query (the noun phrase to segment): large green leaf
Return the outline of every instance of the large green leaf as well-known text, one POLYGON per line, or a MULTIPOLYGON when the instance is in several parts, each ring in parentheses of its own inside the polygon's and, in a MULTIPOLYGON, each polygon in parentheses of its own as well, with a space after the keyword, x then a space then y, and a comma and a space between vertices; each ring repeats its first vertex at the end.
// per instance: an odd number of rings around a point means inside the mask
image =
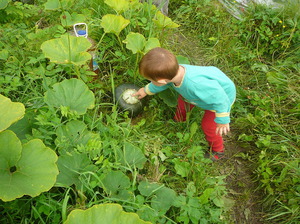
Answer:
POLYGON ((19 120, 24 116, 25 112, 25 108, 23 104, 18 102, 13 102, 8 98, 0 94, 0 132, 6 129, 7 128, 13 123, 19 120))
POLYGON ((46 0, 48 1, 44 4, 45 10, 55 10, 62 9, 66 10, 68 8, 74 5, 74 0, 46 0))
POLYGON ((147 41, 144 49, 143 52, 146 53, 152 49, 158 47, 160 47, 161 46, 159 40, 160 39, 154 38, 149 38, 147 41))
POLYGON ((124 145, 123 150, 121 149, 120 148, 117 152, 121 163, 125 166, 130 166, 132 169, 136 167, 140 169, 142 169, 144 165, 147 160, 140 148, 128 142, 125 142, 124 145))
POLYGON ((62 25, 65 26, 72 26, 77 23, 84 22, 86 19, 84 14, 78 14, 77 12, 73 12, 71 15, 69 12, 66 11, 62 13, 60 17, 62 25))
POLYGON ((188 58, 184 56, 180 55, 177 55, 176 58, 179 64, 190 64, 190 62, 188 58))
POLYGON ((126 39, 122 42, 126 44, 126 48, 132 51, 134 53, 132 54, 141 53, 146 53, 150 50, 156 47, 160 47, 160 43, 158 39, 156 38, 149 38, 147 42, 145 38, 142 34, 138 33, 135 33, 131 32, 126 36, 126 39))
POLYGON ((176 192, 173 190, 164 186, 164 185, 156 183, 151 183, 146 181, 142 181, 139 185, 138 188, 141 194, 143 195, 151 198, 151 207, 155 209, 157 211, 161 211, 165 213, 171 207, 173 203, 176 198, 176 192))
POLYGON ((154 19, 153 20, 154 23, 160 28, 175 28, 179 27, 179 25, 171 20, 169 17, 165 16, 162 12, 158 11, 157 12, 154 19))
POLYGON ((4 201, 10 201, 23 196, 24 195, 28 195, 34 197, 38 195, 42 192, 48 191, 54 184, 56 180, 56 176, 58 175, 58 169, 56 164, 57 156, 54 151, 44 145, 42 141, 38 139, 34 139, 23 145, 21 143, 17 136, 9 130, 0 133, 0 198, 4 201))
POLYGON ((41 48, 45 56, 45 57, 49 58, 51 62, 62 64, 70 64, 81 65, 86 64, 87 60, 91 60, 91 54, 86 51, 91 47, 91 44, 87 38, 81 37, 77 37, 67 34, 58 38, 49 40, 42 43, 41 48))
POLYGON ((128 177, 121 171, 110 171, 103 177, 102 182, 104 189, 106 192, 106 193, 114 195, 118 193, 118 191, 129 188, 131 184, 130 181, 129 177, 128 177))
POLYGON ((140 183, 138 187, 138 191, 139 190, 141 194, 148 197, 152 195, 156 192, 163 187, 165 187, 161 184, 155 183, 151 183, 147 181, 144 181, 140 182, 140 183))
POLYGON ((104 2, 113 9, 119 14, 124 11, 128 10, 129 8, 129 1, 127 0, 105 0, 104 2))
POLYGON ((74 120, 69 122, 65 125, 58 127, 56 131, 57 138, 55 142, 57 146, 65 151, 69 151, 79 145, 83 145, 83 146, 87 144, 89 140, 97 138, 100 135, 96 134, 95 134, 88 130, 86 124, 82 121, 74 120))
POLYGON ((26 111, 25 115, 22 119, 11 125, 11 126, 7 129, 13 131, 18 137, 20 140, 25 139, 26 139, 26 135, 28 135, 32 134, 32 129, 34 125, 35 119, 35 113, 32 111, 26 111))
POLYGON ((151 222, 147 222, 140 219, 138 215, 134 213, 130 213, 123 211, 122 206, 118 204, 104 204, 100 205, 95 205, 92 207, 86 210, 76 209, 71 212, 68 217, 65 223, 63 224, 119 224, 151 224, 151 222))
POLYGON ((8 4, 11 0, 1 0, 0 3, 0 9, 2 9, 6 8, 8 4))
POLYGON ((141 53, 143 50, 146 44, 146 40, 144 36, 143 35, 139 33, 134 33, 132 32, 127 35, 125 40, 123 41, 126 45, 126 48, 130 50, 135 54, 138 52, 141 53))
POLYGON ((114 33, 115 35, 119 36, 120 32, 131 22, 120 15, 106 14, 106 15, 102 17, 101 26, 104 30, 105 33, 114 33))
POLYGON ((50 106, 60 108, 61 106, 66 107, 72 112, 76 112, 77 114, 81 115, 86 113, 87 109, 91 109, 94 107, 95 99, 93 92, 89 90, 86 84, 82 81, 78 79, 73 78, 71 79, 62 81, 61 83, 57 83, 53 85, 53 89, 46 92, 44 98, 46 103, 50 106))
POLYGON ((177 105, 178 93, 175 91, 169 88, 168 89, 157 94, 163 101, 165 103, 170 107, 176 107, 177 105))
POLYGON ((70 153, 59 156, 58 161, 58 167, 60 172, 58 176, 57 177, 57 181, 56 181, 59 186, 72 186, 74 183, 77 189, 82 189, 83 182, 86 180, 83 180, 89 176, 90 176, 90 172, 95 172, 97 168, 96 166, 92 164, 92 163, 86 154, 73 152, 74 153, 70 153))

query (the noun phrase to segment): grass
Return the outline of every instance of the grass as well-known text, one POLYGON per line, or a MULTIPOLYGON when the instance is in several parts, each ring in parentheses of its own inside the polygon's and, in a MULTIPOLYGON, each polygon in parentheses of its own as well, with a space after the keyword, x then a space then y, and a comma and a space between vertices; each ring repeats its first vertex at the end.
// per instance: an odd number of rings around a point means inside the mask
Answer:
MULTIPOLYGON (((220 68, 233 79, 237 86, 238 92, 237 100, 233 109, 233 133, 235 137, 235 143, 247 148, 245 149, 233 150, 237 157, 236 161, 231 158, 231 162, 238 162, 239 169, 248 170, 248 186, 241 186, 244 191, 236 199, 246 197, 250 202, 259 200, 263 207, 256 203, 254 211, 260 218, 267 217, 268 222, 281 223, 288 217, 288 223, 297 222, 299 214, 288 201, 295 197, 296 191, 289 188, 298 188, 293 185, 289 186, 288 182, 293 180, 298 185, 299 174, 295 173, 288 175, 281 169, 288 170, 292 163, 290 157, 299 162, 299 141, 297 137, 300 129, 299 118, 299 88, 299 64, 297 60, 299 53, 299 47, 296 43, 299 39, 299 17, 287 7, 279 11, 257 6, 240 21, 235 19, 214 1, 199 2, 191 1, 183 1, 182 4, 172 5, 174 13, 172 18, 182 25, 181 32, 184 36, 175 44, 180 46, 180 53, 190 58, 192 63, 200 65, 214 65, 220 68), (281 47, 273 50, 269 47, 278 43, 281 47), (249 196, 249 192, 254 191, 258 196, 249 196), (279 40, 271 36, 284 35, 279 40), (272 32, 267 35, 266 31, 271 27, 272 32), (287 42, 295 44, 286 45, 287 42), (255 179, 255 185, 251 184, 255 179), (197 18, 196 22, 193 18, 197 18)), ((231 179, 229 174, 229 187, 235 178, 231 179)), ((293 203, 300 202, 296 198, 293 203)), ((232 165, 224 164, 230 168, 232 165)))

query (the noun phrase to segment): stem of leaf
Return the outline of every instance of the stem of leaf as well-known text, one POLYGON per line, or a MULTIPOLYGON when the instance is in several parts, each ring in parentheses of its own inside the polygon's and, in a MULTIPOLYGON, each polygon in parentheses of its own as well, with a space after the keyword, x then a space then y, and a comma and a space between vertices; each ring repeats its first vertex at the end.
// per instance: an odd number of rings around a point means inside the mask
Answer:
POLYGON ((70 188, 69 188, 66 193, 63 201, 62 208, 62 221, 65 222, 67 218, 67 207, 68 201, 70 197, 69 194, 70 188))

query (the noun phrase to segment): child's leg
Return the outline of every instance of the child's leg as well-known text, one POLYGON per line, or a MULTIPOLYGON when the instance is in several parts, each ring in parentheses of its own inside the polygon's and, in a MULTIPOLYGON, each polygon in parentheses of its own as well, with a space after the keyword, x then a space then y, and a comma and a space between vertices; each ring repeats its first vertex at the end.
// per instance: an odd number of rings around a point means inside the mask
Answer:
POLYGON ((176 111, 174 118, 175 121, 179 122, 186 121, 186 115, 187 111, 189 111, 195 106, 191 104, 184 101, 181 95, 179 95, 178 99, 178 103, 176 111))
POLYGON ((222 136, 216 134, 216 124, 214 120, 215 118, 215 112, 214 112, 207 110, 206 109, 201 123, 203 131, 205 135, 205 137, 208 142, 210 147, 211 147, 212 151, 219 152, 223 152, 224 150, 223 140, 222 136))

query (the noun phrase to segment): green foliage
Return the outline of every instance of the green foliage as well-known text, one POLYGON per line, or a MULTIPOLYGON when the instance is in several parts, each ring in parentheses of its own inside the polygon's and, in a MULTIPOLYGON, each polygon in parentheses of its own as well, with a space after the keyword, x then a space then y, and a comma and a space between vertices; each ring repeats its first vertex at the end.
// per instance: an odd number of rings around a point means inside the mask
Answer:
POLYGON ((6 8, 8 4, 10 1, 11 0, 3 0, 2 2, 1 0, 0 9, 2 9, 6 8))
POLYGON ((68 187, 74 184, 78 190, 83 188, 83 186, 82 182, 84 182, 86 178, 86 177, 90 175, 89 172, 93 172, 98 168, 92 164, 90 160, 86 154, 82 153, 70 152, 72 153, 64 154, 60 156, 59 156, 57 164, 58 164, 58 168, 60 172, 58 176, 57 177, 56 184, 59 186, 68 187))
POLYGON ((74 36, 68 35, 63 35, 62 37, 55 39, 49 40, 45 42, 41 45, 41 49, 42 49, 45 56, 45 57, 49 58, 51 62, 65 64, 69 64, 71 63, 75 65, 82 65, 86 63, 87 61, 91 59, 91 55, 90 54, 86 52, 91 46, 91 44, 86 38, 80 37, 79 38, 74 36))
POLYGON ((24 195, 29 195, 33 197, 38 195, 42 192, 47 191, 54 185, 58 171, 56 164, 57 156, 54 151, 44 145, 41 140, 38 139, 32 140, 22 146, 17 136, 11 131, 7 130, 0 134, 1 152, 1 179, 2 183, 0 190, 0 196, 3 201, 10 201, 23 196, 24 195))
POLYGON ((102 17, 101 26, 103 28, 105 33, 112 33, 118 36, 119 36, 120 32, 131 22, 123 17, 124 16, 118 15, 108 14, 102 17))
POLYGON ((71 212, 66 221, 65 224, 88 223, 102 223, 100 222, 109 223, 114 223, 135 224, 145 224, 149 223, 150 224, 150 222, 146 222, 140 219, 137 215, 132 213, 124 212, 121 206, 117 204, 103 204, 101 205, 96 205, 86 210, 80 210, 78 209, 71 212))
POLYGON ((8 98, 0 94, 0 108, 6 108, 4 109, 6 110, 2 109, 0 112, 0 132, 6 129, 13 123, 19 120, 24 116, 25 112, 25 108, 23 104, 22 103, 14 102, 10 102, 12 101, 8 98))
POLYGON ((140 53, 146 53, 153 48, 158 47, 160 47, 160 44, 158 39, 156 38, 150 38, 146 41, 145 37, 142 34, 138 33, 129 33, 126 37, 126 39, 122 42, 125 43, 126 43, 126 48, 132 51, 133 54, 140 53))
POLYGON ((86 113, 87 109, 93 109, 94 105, 95 98, 93 92, 89 90, 85 83, 83 81, 76 79, 68 79, 70 80, 65 80, 60 83, 57 83, 54 85, 52 90, 48 90, 45 94, 45 101, 49 106, 53 107, 60 108, 63 115, 66 116, 70 113, 75 113, 81 115, 86 113))
POLYGON ((291 52, 298 49, 299 50, 298 44, 300 39, 300 30, 299 32, 300 25, 296 18, 291 17, 290 12, 280 9, 276 10, 271 7, 266 7, 259 5, 255 5, 250 10, 246 17, 241 21, 237 21, 237 29, 238 37, 240 41, 245 42, 247 47, 251 50, 255 50, 258 56, 267 57, 271 58, 272 57, 276 58, 287 52, 291 52))

